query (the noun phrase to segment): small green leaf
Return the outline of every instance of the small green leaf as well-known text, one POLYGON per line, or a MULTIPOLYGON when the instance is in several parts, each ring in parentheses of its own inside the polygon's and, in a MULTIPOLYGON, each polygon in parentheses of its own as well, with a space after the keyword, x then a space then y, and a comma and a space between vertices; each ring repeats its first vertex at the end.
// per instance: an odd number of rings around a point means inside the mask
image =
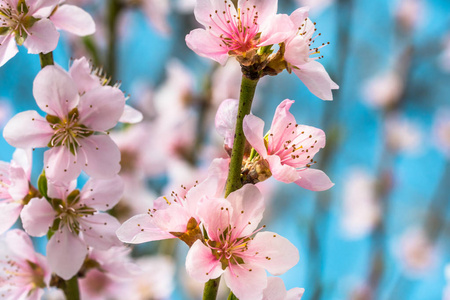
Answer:
POLYGON ((47 199, 48 199, 48 195, 47 192, 48 190, 47 179, 45 175, 45 174, 44 170, 43 173, 39 176, 38 181, 38 187, 39 193, 47 199))
POLYGON ((67 196, 67 200, 68 206, 72 206, 72 205, 77 203, 80 199, 79 194, 80 196, 80 191, 78 190, 74 190, 67 196))
POLYGON ((16 29, 15 34, 15 40, 17 44, 17 45, 22 46, 25 41, 27 37, 27 35, 23 30, 20 35, 19 33, 16 29))

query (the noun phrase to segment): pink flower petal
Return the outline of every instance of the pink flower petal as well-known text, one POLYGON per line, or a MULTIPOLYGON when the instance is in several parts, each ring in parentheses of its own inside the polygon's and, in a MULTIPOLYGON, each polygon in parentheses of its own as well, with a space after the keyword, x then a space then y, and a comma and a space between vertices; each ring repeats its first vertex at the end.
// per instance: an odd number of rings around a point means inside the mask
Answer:
POLYGON ((14 229, 7 232, 5 238, 9 246, 8 249, 13 253, 10 253, 14 256, 14 260, 29 260, 33 262, 37 262, 35 258, 36 254, 34 251, 34 247, 30 237, 23 231, 18 229, 14 229))
POLYGON ((31 148, 46 147, 50 141, 54 131, 50 126, 48 122, 35 111, 26 111, 17 114, 7 123, 3 131, 3 135, 6 141, 13 146, 19 148, 31 148))
POLYGON ((284 149, 284 143, 288 140, 293 129, 296 123, 295 117, 289 112, 290 107, 295 101, 287 99, 279 104, 275 112, 273 120, 271 125, 269 139, 269 151, 268 149, 269 154, 274 154, 275 150, 284 149))
POLYGON ((80 195, 82 203, 88 206, 96 209, 100 211, 104 211, 108 210, 112 208, 118 203, 122 196, 124 191, 124 183, 120 176, 117 175, 109 179, 99 180, 101 179, 89 179, 83 188, 80 195))
POLYGON ((128 220, 118 229, 116 233, 119 239, 123 242, 133 244, 138 244, 146 242, 166 239, 175 238, 174 236, 167 232, 162 230, 154 224, 152 217, 148 214, 141 214, 133 217, 128 220))
POLYGON ((15 56, 18 51, 18 49, 14 38, 12 34, 9 34, 5 36, 5 38, 1 41, 0 46, 0 67, 4 65, 10 59, 15 56))
POLYGON ((172 204, 165 209, 157 210, 153 215, 153 221, 155 225, 162 230, 166 232, 185 232, 187 228, 187 225, 190 219, 195 216, 191 215, 188 210, 180 205, 172 204))
POLYGON ((19 201, 23 200, 28 193, 29 191, 29 182, 28 177, 23 169, 24 168, 11 166, 10 169, 10 177, 11 185, 8 190, 9 193, 14 200, 18 200, 19 201))
POLYGON ((59 37, 59 33, 51 21, 47 19, 41 19, 35 23, 28 30, 30 34, 27 37, 23 45, 28 49, 28 53, 33 54, 43 53, 47 53, 53 51, 56 47, 58 43, 59 37))
POLYGON ((220 240, 220 235, 227 229, 230 224, 230 217, 233 213, 233 208, 230 203, 230 202, 225 199, 215 198, 217 199, 211 199, 204 197, 201 202, 198 206, 198 211, 197 213, 211 240, 218 241, 220 240))
POLYGON ((186 37, 186 42, 188 47, 200 56, 209 58, 214 60, 223 65, 224 65, 228 58, 228 50, 224 47, 219 46, 223 42, 219 39, 214 37, 204 29, 195 29, 190 32, 186 37))
POLYGON ((207 247, 198 239, 192 246, 189 251, 186 258, 186 269, 188 274, 197 281, 206 282, 210 279, 218 278, 224 271, 222 268, 221 263, 213 254, 211 250, 207 247))
POLYGON ((106 213, 99 213, 92 215, 87 215, 84 217, 78 219, 82 228, 81 231, 83 238, 87 245, 91 246, 96 249, 102 250, 106 250, 114 246, 120 246, 121 244, 117 237, 115 233, 120 226, 119 221, 114 217, 106 213))
POLYGON ((243 124, 243 129, 245 136, 247 140, 250 144, 259 154, 263 158, 267 157, 267 151, 266 147, 264 143, 264 121, 257 117, 253 115, 248 115, 244 117, 243 124))
POLYGON ((266 289, 265 287, 264 294, 262 300, 285 300, 286 298, 287 293, 285 285, 282 279, 278 277, 268 277, 267 282, 268 283, 266 289))
POLYGON ((263 292, 267 285, 267 275, 264 269, 257 266, 244 264, 242 265, 232 265, 232 270, 230 270, 230 266, 225 270, 224 277, 226 284, 231 290, 237 298, 242 300, 249 299, 261 299, 263 292))
POLYGON ((334 89, 339 89, 338 85, 332 81, 322 64, 316 61, 311 61, 311 62, 297 66, 295 66, 299 68, 293 68, 293 72, 297 75, 311 92, 318 97, 323 100, 332 100, 333 98, 331 90, 334 89))
POLYGON ((290 64, 294 66, 300 66, 309 62, 310 62, 309 54, 310 50, 309 43, 311 42, 301 35, 297 35, 287 44, 284 56, 285 60, 290 64))
POLYGON ((25 230, 29 235, 34 236, 44 236, 52 225, 54 220, 56 216, 56 213, 48 202, 45 198, 34 198, 26 205, 25 205, 20 215, 25 230))
POLYGON ((287 239, 273 232, 259 232, 254 238, 248 246, 248 253, 254 253, 258 252, 260 254, 247 257, 245 261, 250 264, 255 264, 265 269, 273 275, 279 276, 297 264, 299 260, 299 253, 296 247, 287 239), (271 260, 267 259, 268 256, 271 260))
POLYGON ((249 7, 252 11, 255 5, 257 7, 255 8, 258 13, 258 23, 263 24, 267 21, 266 20, 277 13, 278 5, 278 0, 239 0, 238 3, 238 7, 240 7, 242 11, 246 11, 249 7))
POLYGON ((58 0, 27 0, 27 4, 30 6, 29 13, 31 15, 36 18, 48 18, 51 13, 55 7, 60 2, 62 1, 58 0))
POLYGON ((220 105, 216 114, 215 121, 215 125, 216 129, 220 136, 221 136, 225 139, 224 144, 231 148, 232 148, 234 140, 235 130, 238 108, 239 101, 234 99, 228 99, 223 101, 220 105))
POLYGON ((116 145, 108 135, 93 135, 80 141, 80 152, 84 153, 85 157, 85 165, 83 165, 83 169, 89 176, 100 179, 110 178, 117 174, 120 170, 120 151, 116 145))
POLYGON ((73 180, 78 177, 81 172, 82 166, 84 163, 84 159, 80 154, 76 157, 71 153, 67 147, 63 146, 59 146, 47 150, 44 154, 44 165, 47 178, 54 181, 65 182, 69 182, 73 180))
POLYGON ((95 31, 95 24, 93 19, 87 12, 80 8, 72 5, 65 4, 58 7, 54 13, 50 16, 50 20, 55 24, 56 28, 64 30, 76 35, 81 36, 92 35, 95 31))
POLYGON ((116 125, 123 113, 125 104, 125 97, 120 89, 108 86, 102 86, 88 91, 82 96, 81 96, 78 108, 80 117, 79 122, 84 125, 95 130, 106 130, 110 129, 116 125))
POLYGON ((66 119, 70 111, 77 106, 79 99, 77 88, 69 74, 58 66, 47 66, 39 72, 34 81, 33 86, 33 94, 39 107, 48 114, 60 117, 62 119, 66 119))
POLYGON ((286 164, 282 164, 279 156, 275 155, 270 155, 265 159, 268 161, 272 175, 275 179, 282 182, 289 183, 293 182, 299 179, 300 177, 297 171, 294 167, 291 166, 286 164))
POLYGON ((143 119, 143 114, 139 111, 128 105, 125 105, 123 113, 119 120, 119 122, 124 123, 135 124, 141 122, 143 119))
POLYGON ((297 170, 300 177, 299 179, 295 181, 296 184, 306 189, 314 191, 322 191, 326 190, 330 188, 334 185, 329 178, 323 171, 317 169, 305 168, 307 169, 297 170))
POLYGON ((47 252, 48 262, 53 272, 67 281, 74 276, 80 269, 88 252, 86 244, 77 236, 70 232, 67 227, 63 227, 62 229, 54 234, 47 245, 47 252))
POLYGON ((92 74, 91 66, 86 58, 82 56, 82 58, 74 60, 68 71, 73 80, 77 86, 79 94, 83 94, 88 91, 101 86, 100 80, 98 76, 92 74))
POLYGON ((29 179, 31 174, 32 160, 32 153, 31 149, 21 149, 19 148, 14 151, 13 155, 13 159, 11 163, 12 167, 19 167, 23 169, 26 175, 26 178, 29 179))
POLYGON ((290 289, 287 293, 286 300, 300 300, 302 297, 305 291, 305 289, 303 288, 292 288, 294 289, 290 289))
POLYGON ((282 43, 288 39, 292 35, 292 31, 295 30, 294 24, 293 24, 288 15, 282 14, 277 14, 269 17, 269 18, 260 28, 261 35, 260 39, 261 41, 258 45, 259 47, 264 46, 282 43))
POLYGON ((257 227, 263 217, 263 213, 265 208, 263 196, 257 187, 248 183, 240 189, 230 194, 227 199, 231 204, 233 208, 233 214, 231 218, 233 220, 233 224, 237 233, 236 237, 246 236, 252 233, 257 227))
POLYGON ((308 18, 309 14, 309 7, 301 7, 297 9, 292 13, 291 13, 290 17, 295 26, 298 27, 305 23, 305 19, 308 18))
POLYGON ((17 220, 19 216, 23 206, 21 203, 8 201, 4 201, 0 202, 0 234, 2 234, 12 227, 17 220))

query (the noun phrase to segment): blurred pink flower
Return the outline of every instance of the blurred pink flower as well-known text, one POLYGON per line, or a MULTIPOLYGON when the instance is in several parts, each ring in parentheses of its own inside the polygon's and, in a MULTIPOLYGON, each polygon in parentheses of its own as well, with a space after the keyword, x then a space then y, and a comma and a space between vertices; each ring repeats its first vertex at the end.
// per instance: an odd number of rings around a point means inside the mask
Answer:
POLYGON ((202 226, 207 233, 207 238, 203 241, 198 239, 191 247, 186 258, 186 268, 190 276, 197 280, 205 282, 223 275, 227 285, 238 298, 243 300, 261 298, 264 290, 267 286, 267 277, 266 270, 275 275, 281 275, 294 266, 299 260, 298 250, 286 239, 272 232, 262 232, 257 227, 263 216, 264 208, 264 202, 261 192, 253 185, 245 185, 244 187, 230 194, 227 199, 204 197, 198 211, 202 226))
POLYGON ((159 32, 166 35, 170 33, 170 27, 167 20, 168 16, 170 12, 170 4, 168 0, 140 0, 142 7, 143 11, 147 17, 149 23, 153 25, 159 32))
POLYGON ((426 3, 422 0, 400 0, 395 8, 394 14, 397 21, 403 28, 404 30, 411 31, 419 28, 415 28, 420 24, 423 24, 425 18, 426 10, 426 3))
POLYGON ((4 98, 0 98, 0 128, 3 128, 4 126, 11 117, 12 115, 12 108, 10 103, 12 103, 13 102, 9 100, 4 98))
POLYGON ((196 29, 190 32, 186 37, 186 42, 189 48, 201 56, 212 59, 222 64, 225 63, 229 55, 244 55, 248 52, 256 49, 260 47, 281 43, 289 36, 289 32, 293 29, 292 24, 287 15, 277 14, 278 0, 265 0, 261 1, 253 0, 239 0, 237 6, 237 11, 232 1, 216 0, 198 0, 195 8, 194 13, 198 22, 205 26, 206 29, 196 29))
POLYGON ((302 288, 294 288, 288 291, 287 291, 282 279, 278 277, 268 277, 267 282, 268 282, 267 286, 264 290, 262 300, 300 300, 302 297, 305 290, 302 288))
POLYGON ((47 253, 50 266, 57 275, 67 280, 76 274, 82 265, 87 254, 87 247, 90 246, 96 249, 105 250, 113 246, 117 246, 121 244, 114 233, 120 225, 117 219, 106 213, 101 212, 110 209, 117 204, 123 194, 123 183, 118 175, 110 179, 102 180, 91 179, 86 183, 81 191, 75 190, 76 181, 69 184, 58 185, 48 182, 48 196, 52 201, 48 201, 44 198, 33 198, 23 209, 21 215, 23 226, 27 233, 33 236, 44 236, 50 228, 54 232, 47 245, 47 253))
POLYGON ((265 136, 263 135, 264 125, 264 121, 253 115, 248 115, 244 117, 243 127, 245 135, 248 141, 258 153, 260 157, 268 162, 270 170, 274 178, 280 181, 287 183, 295 182, 298 185, 304 188, 315 191, 321 191, 329 189, 334 185, 323 171, 315 169, 311 169, 310 166, 315 163, 313 157, 319 150, 325 146, 325 134, 322 130, 309 126, 297 124, 294 117, 289 111, 290 107, 295 101, 286 99, 277 107, 269 133, 265 136))
POLYGON ((442 300, 450 300, 450 264, 448 263, 445 265, 444 274, 446 281, 446 285, 443 290, 442 300))
POLYGON ((424 230, 419 228, 410 228, 403 233, 398 239, 394 249, 395 254, 399 260, 401 266, 408 276, 415 277, 419 277, 428 273, 435 265, 437 261, 437 249, 424 230))
POLYGON ((386 143, 388 147, 392 150, 396 152, 400 152, 404 154, 417 154, 421 149, 423 138, 423 134, 422 130, 418 124, 411 120, 403 116, 396 114, 391 114, 387 116, 384 126, 385 126, 386 143))
POLYGON ((448 158, 450 158, 450 106, 445 108, 440 108, 435 115, 433 127, 434 139, 436 145, 441 152, 448 158))
POLYGON ((376 108, 387 108, 398 102, 403 92, 404 85, 401 77, 394 70, 390 70, 385 72, 367 80, 363 86, 362 93, 365 102, 370 106, 376 108))
POLYGON ((51 275, 51 272, 43 255, 35 253, 31 239, 26 233, 20 230, 14 229, 2 236, 0 240, 0 294, 3 299, 32 300, 36 300, 40 299, 49 283, 51 275))
POLYGON ((356 239, 362 238, 371 233, 377 225, 381 217, 381 209, 378 198, 376 194, 376 179, 371 175, 365 171, 360 169, 352 169, 345 182, 342 203, 341 225, 347 238, 356 239))
POLYGON ((447 33, 443 41, 443 49, 439 59, 440 61, 439 66, 446 72, 450 72, 450 34, 448 33, 447 33))
POLYGON ((29 195, 29 183, 31 172, 32 157, 31 150, 15 149, 11 163, 0 161, 0 234, 1 234, 8 230, 17 220, 24 205, 25 198, 29 195))
POLYGON ((56 29, 62 29, 74 34, 82 36, 88 35, 95 32, 95 23, 89 14, 80 8, 72 5, 63 5, 59 6, 60 0, 54 0, 45 1, 29 0, 13 1, 9 0, 0 0, 0 22, 2 26, 0 30, 0 67, 15 55, 18 51, 16 44, 25 46, 30 54, 47 53, 52 51, 56 48, 59 38, 59 34, 56 29))
POLYGON ((294 72, 302 81, 311 92, 322 100, 332 100, 333 96, 331 90, 336 89, 340 89, 338 85, 332 81, 322 64, 318 62, 323 56, 311 57, 311 55, 320 54, 320 49, 327 44, 323 44, 317 47, 312 46, 315 40, 320 34, 313 36, 315 32, 315 24, 308 18, 309 8, 303 7, 293 12, 290 16, 290 20, 294 25, 294 29, 285 43, 285 50, 284 57, 288 65, 288 70, 294 72))
POLYGON ((197 213, 199 201, 208 194, 211 197, 222 195, 226 179, 226 172, 221 172, 221 176, 217 176, 218 171, 228 168, 228 160, 218 159, 212 163, 210 170, 210 175, 207 179, 188 190, 183 185, 180 191, 173 191, 169 198, 164 196, 155 200, 153 209, 149 209, 147 213, 134 216, 123 224, 117 231, 117 235, 120 240, 126 243, 136 244, 165 239, 178 238, 173 233, 182 233, 187 232, 188 223, 194 218, 198 225, 199 221, 197 213))
POLYGON ((92 249, 89 254, 88 259, 95 263, 96 267, 88 270, 85 276, 79 279, 79 283, 81 299, 91 300, 114 299, 120 299, 127 290, 134 279, 141 271, 139 267, 133 262, 130 256, 131 248, 124 247, 113 247, 103 251, 92 249))
POLYGON ((215 125, 216 129, 220 136, 224 138, 225 145, 231 149, 233 146, 235 134, 236 121, 237 119, 239 101, 234 99, 227 99, 222 102, 217 111, 215 121, 215 125))
POLYGON ((124 96, 120 90, 107 86, 98 87, 88 91, 80 96, 76 84, 70 75, 59 67, 55 66, 48 66, 39 72, 34 81, 33 88, 33 94, 39 107, 48 114, 45 119, 35 111, 28 111, 22 112, 13 117, 4 128, 3 134, 8 143, 20 148, 51 147, 44 153, 44 164, 46 175, 50 179, 65 182, 75 179, 83 169, 89 175, 96 178, 105 178, 112 177, 120 171, 120 153, 118 148, 105 131, 115 126, 123 113, 125 102, 124 96))

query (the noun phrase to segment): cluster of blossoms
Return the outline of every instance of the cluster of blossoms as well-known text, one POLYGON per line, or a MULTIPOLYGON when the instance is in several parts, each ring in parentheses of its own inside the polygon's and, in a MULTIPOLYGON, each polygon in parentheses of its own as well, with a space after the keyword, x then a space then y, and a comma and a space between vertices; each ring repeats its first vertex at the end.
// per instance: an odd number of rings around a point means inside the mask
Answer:
MULTIPOLYGON (((2 134, 8 143, 17 148, 11 163, 0 163, 0 234, 9 230, 20 216, 24 231, 12 230, 2 237, 0 252, 0 294, 12 299, 40 299, 44 289, 51 286, 64 289, 71 280, 79 281, 83 299, 97 299, 98 282, 109 298, 124 295, 149 283, 140 277, 144 272, 129 260, 129 252, 122 243, 134 244, 176 238, 185 242, 190 248, 186 258, 186 272, 195 280, 206 283, 223 277, 226 284, 238 299, 300 299, 305 291, 299 288, 287 290, 280 278, 267 276, 266 271, 275 276, 285 273, 299 261, 299 251, 289 240, 260 226, 266 205, 259 183, 273 176, 278 181, 295 184, 313 191, 324 191, 334 185, 325 173, 310 166, 315 164, 314 156, 325 146, 325 134, 322 130, 297 123, 290 110, 294 101, 286 99, 277 107, 269 132, 264 135, 264 121, 251 114, 243 114, 240 101, 227 99, 218 108, 215 121, 217 130, 224 138, 226 151, 233 152, 243 145, 243 158, 234 163, 233 156, 213 160, 205 179, 190 186, 184 186, 155 200, 148 210, 131 218, 122 224, 108 211, 118 204, 125 190, 125 184, 119 174, 121 167, 138 162, 136 148, 122 153, 109 132, 120 122, 139 123, 144 115, 127 105, 124 93, 84 57, 73 61, 68 71, 56 65, 43 66, 33 82, 33 95, 39 108, 45 113, 45 117, 32 110, 19 113, 6 124, 2 134), (46 148, 43 159, 43 169, 36 188, 31 184, 31 152, 36 148, 46 148), (34 252, 29 236, 39 237, 47 235, 47 258, 34 252), (236 166, 239 174, 236 187, 230 191, 231 171, 236 166), (81 189, 77 187, 77 179, 83 171, 90 178, 81 189), (243 136, 245 145, 236 139, 243 136)), ((320 50, 325 44, 315 47, 315 25, 308 17, 308 9, 302 7, 289 15, 277 14, 277 0, 239 0, 236 8, 230 0, 197 0, 194 12, 196 18, 206 29, 194 29, 186 38, 187 45, 198 54, 224 64, 229 56, 234 56, 241 65, 244 80, 256 82, 265 75, 275 75, 285 70, 295 73, 315 96, 325 100, 332 100, 332 90, 338 88, 318 61, 320 50), (278 44, 280 49, 275 53, 272 47, 278 44)), ((16 43, 27 47, 30 53, 40 53, 41 57, 55 49, 58 39, 57 27, 81 36, 94 33, 95 25, 90 16, 79 8, 56 1, 18 0, 0 0, 0 66, 17 53, 16 43)), ((165 147, 172 153, 180 154, 179 138, 165 147)), ((162 103, 157 112, 164 118, 174 109, 162 103)), ((167 297, 168 287, 163 291, 151 291, 146 297, 167 297)), ((173 274, 171 262, 164 262, 168 273, 173 274)), ((176 126, 172 124, 164 134, 176 126)))

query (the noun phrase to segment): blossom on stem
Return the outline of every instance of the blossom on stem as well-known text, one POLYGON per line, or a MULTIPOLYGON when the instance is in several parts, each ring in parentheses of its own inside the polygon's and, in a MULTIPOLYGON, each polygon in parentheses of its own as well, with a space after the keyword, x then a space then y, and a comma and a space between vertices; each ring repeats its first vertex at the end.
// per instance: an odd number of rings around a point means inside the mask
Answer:
POLYGON ((44 154, 44 169, 48 178, 55 181, 67 182, 76 178, 83 169, 90 177, 99 178, 110 178, 120 171, 120 150, 108 135, 107 130, 115 126, 122 115, 124 110, 125 100, 123 93, 118 89, 107 86, 101 86, 90 90, 80 96, 76 84, 70 75, 59 67, 55 66, 48 66, 39 72, 34 81, 33 88, 33 94, 39 107, 48 114, 45 119, 35 111, 27 111, 19 113, 10 120, 5 127, 3 133, 4 137, 8 143, 15 147, 21 148, 50 147, 44 154))
POLYGON ((287 183, 295 182, 298 185, 304 188, 315 191, 321 191, 329 189, 334 185, 323 171, 310 168, 312 164, 316 163, 313 158, 318 151, 325 146, 325 133, 320 129, 309 126, 297 124, 294 117, 289 110, 294 101, 286 99, 277 107, 269 133, 265 136, 263 135, 264 125, 264 121, 253 115, 246 115, 243 122, 243 131, 248 141, 258 154, 249 158, 250 162, 254 162, 262 159, 266 161, 269 166, 270 171, 275 179, 287 183))
POLYGON ((35 252, 30 238, 25 232, 15 229, 6 233, 0 240, 0 294, 2 299, 32 300, 36 300, 40 299, 49 283, 51 274, 44 256, 35 252))
POLYGON ((203 198, 198 214, 202 225, 207 234, 204 240, 197 240, 189 250, 186 260, 186 266, 188 274, 195 279, 204 282, 218 277, 223 274, 226 284, 240 300, 262 298, 263 291, 267 286, 267 277, 266 270, 273 275, 281 275, 294 266, 299 260, 298 250, 287 239, 272 232, 258 232, 266 226, 256 229, 263 216, 264 208, 264 200, 258 188, 253 185, 245 185, 244 187, 230 194, 227 199, 219 198, 208 199, 209 197, 203 198))
POLYGON ((325 43, 317 47, 312 46, 316 38, 322 34, 319 34, 313 37, 316 30, 315 25, 308 17, 309 8, 304 7, 296 10, 290 15, 290 19, 295 26, 290 36, 285 43, 285 49, 284 58, 287 63, 287 70, 295 73, 312 93, 323 100, 332 100, 333 98, 331 90, 340 88, 337 84, 332 81, 322 64, 317 61, 324 56, 314 57, 310 55, 320 54, 320 49, 328 44, 325 43))
POLYGON ((0 0, 0 66, 2 66, 18 52, 17 45, 23 45, 28 49, 28 53, 34 54, 51 52, 56 48, 59 37, 58 28, 80 36, 90 35, 95 32, 95 23, 89 14, 80 8, 72 5, 63 5, 59 6, 60 1, 56 0, 43 1, 31 0, 0 0))
POLYGON ((31 161, 32 159, 31 150, 15 149, 11 163, 0 161, 0 235, 6 231, 16 222, 25 203, 30 197, 29 181, 31 173, 31 161))
POLYGON ((196 240, 199 234, 198 225, 200 221, 197 213, 199 201, 207 195, 213 197, 222 195, 226 180, 226 171, 229 161, 224 159, 217 159, 212 164, 209 171, 210 176, 202 182, 187 190, 183 185, 179 191, 173 191, 169 197, 164 196, 155 200, 153 209, 149 209, 147 213, 134 216, 123 224, 117 232, 117 236, 122 242, 136 244, 165 239, 179 238, 189 244, 196 240))
POLYGON ((32 236, 44 236, 49 230, 53 233, 47 245, 47 253, 50 266, 57 275, 67 280, 76 274, 84 262, 89 246, 101 250, 105 250, 111 247, 121 245, 115 234, 115 232, 120 225, 117 219, 106 213, 101 212, 112 208, 120 199, 123 192, 123 182, 118 175, 110 179, 102 180, 91 179, 86 183, 81 191, 74 189, 76 182, 74 181, 69 184, 57 185, 49 181, 48 196, 50 200, 43 198, 33 198, 21 213, 21 217, 25 231, 32 236))
POLYGON ((287 15, 277 14, 278 0, 238 0, 237 9, 231 0, 199 0, 196 4, 194 12, 197 21, 206 27, 206 29, 196 29, 190 32, 186 37, 186 42, 189 48, 201 56, 212 59, 222 64, 225 63, 229 55, 240 56, 244 57, 251 51, 256 50, 261 47, 280 43, 284 41, 288 36, 293 27, 287 15))

